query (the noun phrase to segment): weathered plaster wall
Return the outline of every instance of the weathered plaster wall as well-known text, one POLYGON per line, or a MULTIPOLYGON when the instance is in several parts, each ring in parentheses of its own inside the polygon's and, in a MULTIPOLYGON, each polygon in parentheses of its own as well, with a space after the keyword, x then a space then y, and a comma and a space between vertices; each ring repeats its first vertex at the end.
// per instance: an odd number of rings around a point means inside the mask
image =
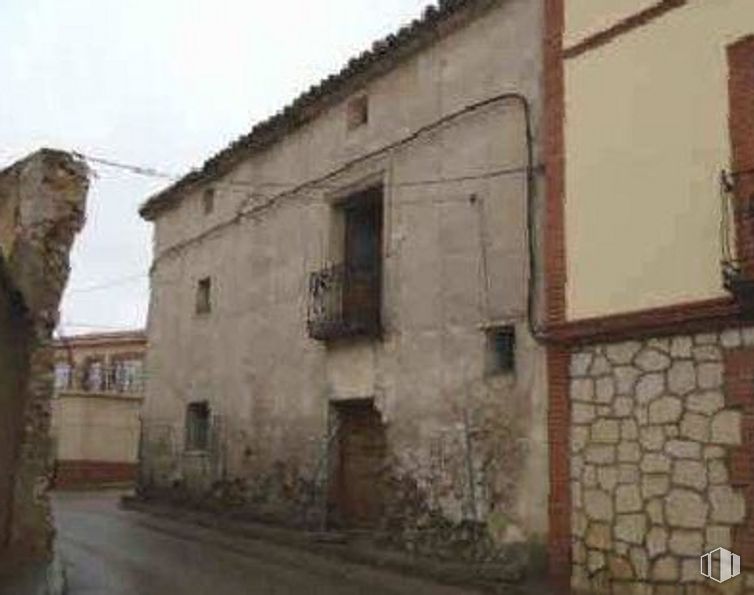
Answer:
POLYGON ((509 99, 467 114, 395 150, 358 163, 326 181, 326 185, 291 194, 272 207, 259 207, 278 190, 262 182, 296 183, 333 171, 353 158, 401 138, 455 110, 503 92, 521 92, 531 100, 535 128, 540 110, 540 5, 536 2, 509 0, 362 88, 370 97, 370 124, 347 133, 344 103, 338 104, 311 124, 242 164, 224 180, 259 182, 257 192, 218 185, 215 213, 203 215, 200 190, 157 218, 149 325, 149 376, 144 416, 152 439, 145 460, 145 479, 164 485, 174 481, 206 490, 214 478, 239 479, 245 498, 261 509, 295 521, 318 483, 330 401, 374 396, 388 434, 390 497, 385 521, 404 546, 438 552, 449 545, 443 530, 478 520, 488 546, 463 555, 496 558, 502 543, 542 540, 547 523, 545 387, 543 354, 527 331, 526 173, 424 186, 416 183, 526 166, 525 116, 519 100, 509 99), (385 184, 383 340, 326 346, 306 337, 307 274, 334 257, 331 240, 335 232, 330 204, 348 191, 377 180, 385 184), (485 378, 484 325, 494 322, 515 323, 518 343, 516 375, 485 378), (182 453, 184 416, 187 402, 208 399, 221 435, 208 456, 182 453), (207 316, 194 315, 195 283, 205 275, 213 278, 213 312, 207 316), (254 215, 210 232, 211 227, 233 218, 243 201, 259 208, 254 215))
MULTIPOLYGON (((705 1, 694 0, 584 53, 565 60, 566 243, 568 316, 575 319, 631 311, 723 296, 720 265, 722 250, 720 242, 721 200, 719 187, 721 170, 731 168, 728 117, 728 73, 726 45, 754 31, 754 4, 746 0, 705 1)), ((565 2, 567 21, 577 20, 582 11, 612 19, 621 2, 565 2)))
POLYGON ((754 587, 754 576, 751 572, 718 587, 700 574, 700 555, 721 547, 742 554, 743 566, 751 568, 752 535, 754 498, 746 499, 747 487, 754 476, 732 460, 750 461, 752 444, 751 423, 746 420, 754 400, 751 371, 740 378, 749 382, 743 388, 747 400, 733 397, 731 379, 738 380, 737 371, 730 368, 730 356, 754 345, 754 328, 731 328, 724 331, 595 346, 575 351, 571 358, 570 396, 572 403, 571 456, 573 555, 572 585, 576 593, 674 594, 689 593, 750 593, 754 587))
POLYGON ((22 560, 40 560, 50 556, 53 533, 46 493, 49 475, 49 426, 53 355, 50 339, 58 317, 58 305, 68 274, 68 255, 73 239, 83 222, 85 198, 88 184, 86 167, 65 153, 43 149, 0 173, 0 567, 22 560))

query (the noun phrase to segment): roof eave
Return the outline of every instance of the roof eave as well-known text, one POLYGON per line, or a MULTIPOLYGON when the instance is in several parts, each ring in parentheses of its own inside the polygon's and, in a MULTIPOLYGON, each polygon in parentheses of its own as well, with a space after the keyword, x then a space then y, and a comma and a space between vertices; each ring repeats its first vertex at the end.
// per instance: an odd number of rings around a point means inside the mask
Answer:
POLYGON ((296 98, 293 102, 271 117, 255 125, 251 131, 241 136, 207 160, 200 169, 194 170, 145 201, 139 209, 140 216, 147 221, 153 221, 162 213, 176 206, 179 196, 201 185, 210 183, 233 169, 237 164, 255 153, 266 149, 288 135, 312 121, 330 106, 375 78, 392 69, 397 61, 402 60, 434 42, 443 32, 442 27, 460 15, 480 12, 493 5, 500 0, 439 0, 439 6, 430 5, 425 10, 421 19, 416 19, 395 33, 373 43, 372 48, 351 59, 342 70, 327 77, 296 98))

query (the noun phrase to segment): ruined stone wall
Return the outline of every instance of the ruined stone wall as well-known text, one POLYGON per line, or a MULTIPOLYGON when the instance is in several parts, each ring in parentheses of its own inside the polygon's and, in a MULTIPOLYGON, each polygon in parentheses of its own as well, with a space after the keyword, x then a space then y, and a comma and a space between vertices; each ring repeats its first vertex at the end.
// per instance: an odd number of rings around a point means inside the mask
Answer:
POLYGON ((754 446, 754 434, 751 414, 754 409, 754 328, 731 328, 723 331, 602 345, 577 350, 571 357, 570 399, 572 403, 571 460, 573 551, 572 585, 576 593, 676 594, 687 593, 716 593, 716 584, 700 574, 700 555, 721 547, 739 554, 748 573, 720 587, 722 593, 743 593, 746 587, 753 589, 754 502, 751 489, 754 479, 750 462, 754 446))
POLYGON ((21 561, 46 559, 51 553, 53 532, 47 495, 50 467, 50 403, 53 387, 53 354, 50 336, 57 323, 59 302, 68 276, 68 256, 74 237, 83 223, 88 180, 86 167, 66 153, 44 149, 0 172, 0 568, 21 561))
POLYGON ((14 468, 23 430, 24 399, 19 398, 20 387, 29 374, 29 356, 28 339, 32 331, 23 316, 22 307, 12 298, 6 281, 0 287, 0 335, 2 342, 0 349, 0 408, 3 413, 0 417, 0 543, 7 544, 10 536, 11 508, 13 489, 14 468))

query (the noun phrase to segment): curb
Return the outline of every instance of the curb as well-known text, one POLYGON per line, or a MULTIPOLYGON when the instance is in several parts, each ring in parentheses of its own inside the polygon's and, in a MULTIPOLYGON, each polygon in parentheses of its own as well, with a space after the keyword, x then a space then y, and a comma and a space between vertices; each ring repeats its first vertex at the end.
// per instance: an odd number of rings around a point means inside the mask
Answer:
POLYGON ((173 506, 147 501, 131 496, 124 496, 119 503, 122 509, 136 511, 212 529, 217 529, 231 535, 298 549, 327 558, 380 568, 406 575, 431 579, 443 584, 480 589, 484 592, 509 595, 544 595, 555 593, 542 578, 533 578, 519 582, 507 582, 500 579, 500 567, 492 565, 471 565, 463 563, 433 560, 395 551, 376 548, 343 533, 318 533, 238 520, 225 515, 179 506, 173 506))

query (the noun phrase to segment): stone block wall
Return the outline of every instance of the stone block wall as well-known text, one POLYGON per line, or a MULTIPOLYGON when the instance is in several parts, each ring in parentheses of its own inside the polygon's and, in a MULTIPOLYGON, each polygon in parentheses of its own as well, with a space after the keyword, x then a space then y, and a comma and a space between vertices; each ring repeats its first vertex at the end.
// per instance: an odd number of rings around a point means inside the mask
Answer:
POLYGON ((53 390, 53 354, 51 335, 57 323, 59 302, 69 273, 69 252, 75 235, 83 225, 88 176, 87 167, 67 153, 44 149, 0 172, 0 573, 23 562, 48 561, 52 554, 53 530, 47 492, 50 474, 50 401, 53 390))
POLYGON ((752 420, 754 397, 754 328, 731 328, 723 331, 590 346, 573 350, 570 359, 570 463, 572 507, 572 586, 574 593, 754 593, 754 553, 751 548, 754 513, 753 475, 750 462, 754 451, 752 420), (720 586, 700 574, 700 555, 722 546, 742 556, 743 575, 720 586))

